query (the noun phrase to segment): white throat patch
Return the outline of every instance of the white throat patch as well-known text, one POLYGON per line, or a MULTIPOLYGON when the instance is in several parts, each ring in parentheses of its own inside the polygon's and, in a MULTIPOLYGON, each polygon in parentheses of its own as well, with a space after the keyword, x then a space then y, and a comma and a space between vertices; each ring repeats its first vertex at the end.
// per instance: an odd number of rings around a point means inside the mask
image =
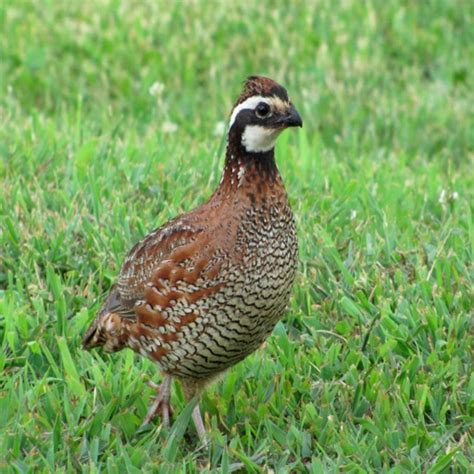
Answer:
POLYGON ((273 129, 267 128, 257 125, 247 125, 242 136, 242 144, 247 152, 259 153, 260 152, 266 152, 274 148, 276 140, 283 129, 273 129))

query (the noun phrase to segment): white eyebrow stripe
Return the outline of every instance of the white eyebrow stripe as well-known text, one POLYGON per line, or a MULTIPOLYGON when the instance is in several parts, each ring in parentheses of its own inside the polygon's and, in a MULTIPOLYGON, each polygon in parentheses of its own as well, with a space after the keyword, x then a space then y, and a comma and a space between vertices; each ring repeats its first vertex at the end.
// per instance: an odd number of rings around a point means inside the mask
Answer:
POLYGON ((242 110, 247 109, 255 109, 257 105, 261 102, 266 102, 264 103, 270 104, 270 98, 265 97, 261 96, 252 96, 247 99, 235 107, 232 112, 229 123, 229 131, 234 123, 237 116, 242 110))

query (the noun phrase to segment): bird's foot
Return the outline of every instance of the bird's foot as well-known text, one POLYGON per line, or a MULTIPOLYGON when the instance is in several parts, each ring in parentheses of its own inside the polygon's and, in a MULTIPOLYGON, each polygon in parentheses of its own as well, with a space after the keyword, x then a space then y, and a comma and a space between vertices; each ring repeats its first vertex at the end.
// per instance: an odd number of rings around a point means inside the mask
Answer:
POLYGON ((151 422, 152 419, 159 413, 161 417, 163 426, 168 427, 170 426, 170 420, 172 413, 170 403, 171 383, 172 379, 171 376, 167 375, 160 385, 155 384, 152 382, 147 383, 153 388, 157 390, 157 394, 145 417, 140 429, 151 422))

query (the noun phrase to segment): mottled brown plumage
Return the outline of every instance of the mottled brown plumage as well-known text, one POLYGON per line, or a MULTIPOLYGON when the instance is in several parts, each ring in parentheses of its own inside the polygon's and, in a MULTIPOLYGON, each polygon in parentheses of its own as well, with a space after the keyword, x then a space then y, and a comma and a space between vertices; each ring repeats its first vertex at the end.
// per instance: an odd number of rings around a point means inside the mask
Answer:
MULTIPOLYGON (((274 158, 274 144, 279 132, 290 126, 301 126, 301 119, 289 100, 285 89, 271 79, 255 76, 248 79, 231 115, 224 172, 218 188, 205 204, 170 221, 147 236, 130 251, 104 305, 84 337, 84 348, 100 346, 111 352, 127 347, 156 362, 166 377, 145 420, 149 422, 156 412, 161 412, 165 424, 169 422, 169 395, 171 377, 178 378, 182 382, 187 396, 197 398, 207 383, 257 349, 268 336, 286 309, 297 266, 297 244, 293 215, 274 158)), ((204 438, 204 427, 197 404, 193 416, 199 435, 204 438)))

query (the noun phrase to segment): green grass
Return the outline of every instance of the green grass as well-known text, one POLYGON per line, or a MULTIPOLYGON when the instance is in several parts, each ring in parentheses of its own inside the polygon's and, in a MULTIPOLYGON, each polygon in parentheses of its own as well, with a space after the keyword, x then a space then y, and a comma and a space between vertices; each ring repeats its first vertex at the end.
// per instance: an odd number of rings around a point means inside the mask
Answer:
POLYGON ((472 290, 474 116, 474 21, 471 1, 346 1, 234 2, 6 1, 0 5, 0 210, 0 472, 228 472, 239 468, 241 472, 467 472, 473 466, 474 404, 472 290), (202 403, 211 440, 209 453, 198 450, 195 436, 180 386, 174 386, 175 428, 136 432, 152 394, 145 381, 160 379, 153 364, 125 351, 111 356, 81 351, 80 338, 115 278, 125 252, 142 236, 171 217, 204 201, 219 181, 225 138, 215 129, 226 118, 247 74, 264 73, 285 84, 306 125, 303 130, 286 132, 277 146, 278 161, 297 217, 301 266, 288 315, 276 328, 265 349, 248 358, 205 394, 202 403), (148 94, 156 80, 166 86, 159 98, 148 94))

